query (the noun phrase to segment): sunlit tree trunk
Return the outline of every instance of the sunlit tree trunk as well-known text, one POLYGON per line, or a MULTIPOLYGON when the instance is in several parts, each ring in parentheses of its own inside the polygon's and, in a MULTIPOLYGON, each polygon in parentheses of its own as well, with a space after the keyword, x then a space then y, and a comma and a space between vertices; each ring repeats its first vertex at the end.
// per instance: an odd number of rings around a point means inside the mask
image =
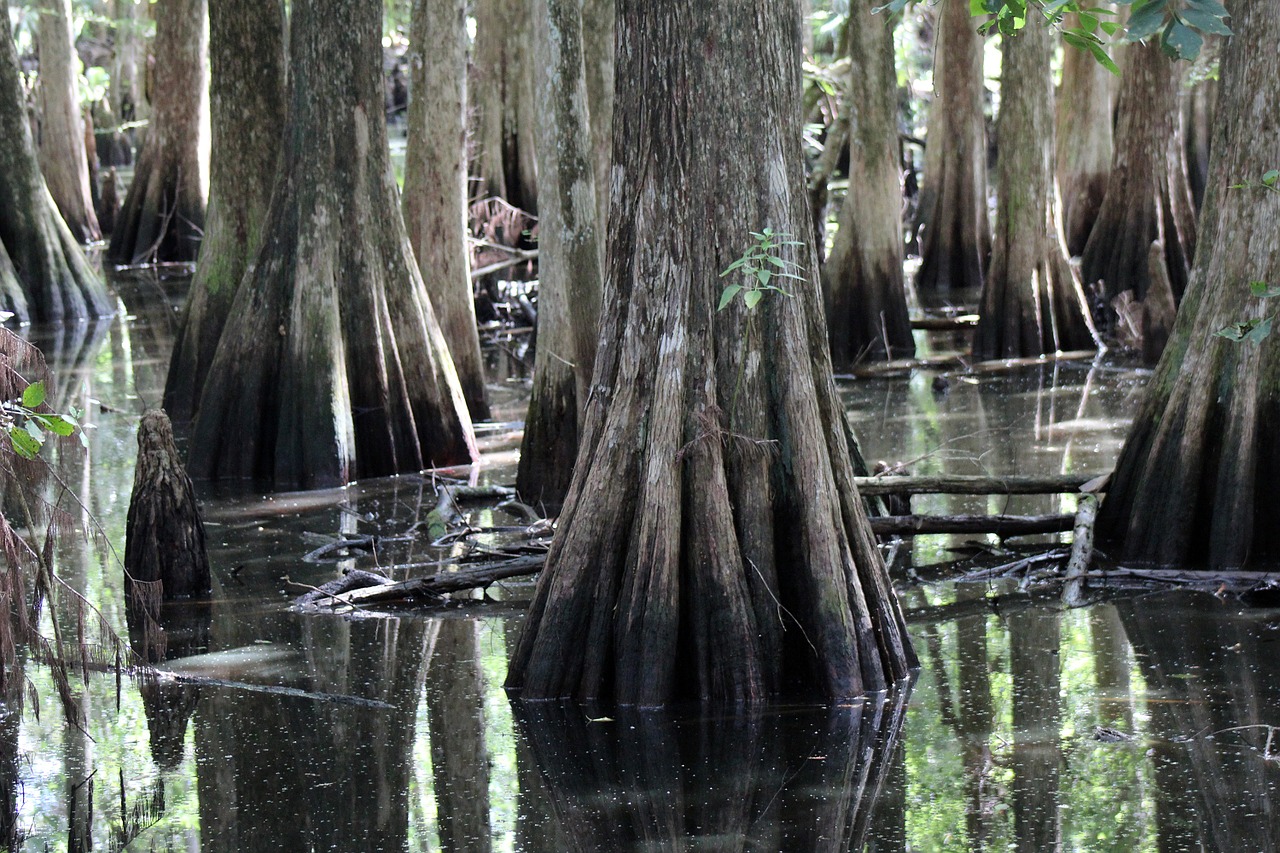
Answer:
POLYGON ((996 226, 990 270, 984 286, 973 349, 977 358, 1021 357, 1096 347, 1096 339, 1081 287, 1071 269, 1062 240, 1053 170, 1053 93, 1050 62, 1055 36, 1040 15, 1028 15, 1026 27, 1003 40, 1002 96, 998 128, 999 148, 996 226))
POLYGON ((149 115, 149 106, 144 95, 142 78, 145 53, 144 27, 149 4, 140 0, 113 0, 115 28, 114 37, 114 59, 111 78, 111 103, 115 116, 122 122, 146 119, 149 115))
POLYGON ((475 445, 461 389, 410 247, 389 162, 381 87, 381 4, 376 1, 304 0, 291 8, 289 118, 285 129, 282 163, 272 194, 262 250, 239 289, 196 410, 189 464, 194 477, 252 477, 282 488, 303 488, 474 460, 475 445))
POLYGON ((537 208, 537 187, 535 149, 535 118, 538 108, 533 99, 533 68, 530 60, 532 31, 531 0, 475 0, 476 31, 471 84, 473 121, 472 139, 476 164, 472 171, 479 177, 484 188, 482 195, 496 196, 523 210, 535 212, 537 208))
MULTIPOLYGON (((1104 198, 1112 159, 1113 88, 1112 73, 1087 51, 1070 46, 1064 46, 1062 80, 1057 94, 1056 111, 1056 140, 1057 174, 1067 248, 1070 255, 1079 255, 1083 250, 1104 198)), ((1063 22, 1064 28, 1080 27, 1078 16, 1072 13, 1063 22)))
POLYGON ((209 127, 206 0, 159 0, 156 5, 155 69, 154 108, 130 186, 112 234, 107 258, 116 263, 129 264, 156 261, 195 261, 203 234, 208 181, 209 127))
POLYGON ((170 362, 164 397, 165 408, 176 423, 191 420, 242 277, 261 246, 271 189, 278 164, 285 107, 284 9, 281 0, 210 0, 210 33, 212 148, 210 199, 208 216, 198 264, 170 362))
POLYGON ((1275 437, 1280 431, 1280 336, 1273 332, 1259 343, 1235 343, 1214 333, 1236 323, 1259 323, 1274 314, 1274 301, 1249 298, 1249 281, 1280 282, 1280 194, 1255 186, 1280 160, 1280 118, 1271 95, 1280 88, 1280 16, 1265 4, 1243 3, 1233 8, 1233 34, 1224 51, 1209 181, 1200 223, 1200 247, 1174 330, 1120 456, 1098 519, 1098 543, 1119 560, 1156 564, 1219 567, 1269 564, 1280 557, 1280 505, 1274 496, 1280 473, 1275 437), (1253 181, 1253 189, 1231 189, 1232 185, 1253 181))
POLYGON ((78 243, 56 209, 41 174, 25 108, 16 49, 6 20, 0 36, 0 310, 13 312, 19 320, 74 321, 111 314, 114 306, 99 278, 89 266, 78 243))
POLYGON ((981 288, 991 248, 991 232, 987 212, 987 157, 983 108, 983 38, 978 34, 966 0, 941 0, 936 26, 934 96, 928 119, 924 173, 919 196, 918 221, 923 228, 921 239, 921 266, 914 280, 919 291, 981 288))
POLYGON ((100 239, 101 235, 90 192, 89 174, 84 141, 84 126, 77 89, 70 0, 49 0, 40 7, 38 31, 40 62, 40 86, 42 121, 39 146, 41 166, 51 195, 68 227, 81 242, 91 242, 100 239))
POLYGON ((472 419, 482 420, 489 417, 466 244, 467 211, 465 133, 467 41, 465 0, 415 0, 412 7, 408 130, 402 208, 411 246, 449 349, 472 419))
POLYGON ((809 279, 790 283, 791 296, 769 291, 752 312, 740 297, 716 311, 726 280, 719 274, 752 243, 749 230, 810 235, 799 131, 800 23, 795 4, 764 0, 693 5, 679 0, 619 1, 609 260, 598 354, 575 476, 507 681, 524 699, 574 696, 653 706, 684 697, 749 703, 779 693, 847 697, 882 688, 904 676, 914 660, 899 609, 852 478, 851 437, 832 379, 812 245, 783 247, 778 258, 808 269, 809 279))
POLYGON ((914 351, 903 278, 902 196, 897 114, 897 78, 894 70, 892 16, 872 13, 876 0, 867 0, 852 5, 847 24, 851 71, 847 96, 852 106, 844 111, 849 121, 849 188, 839 214, 839 228, 822 276, 833 364, 838 369, 846 369, 862 359, 889 359, 912 356, 914 351))

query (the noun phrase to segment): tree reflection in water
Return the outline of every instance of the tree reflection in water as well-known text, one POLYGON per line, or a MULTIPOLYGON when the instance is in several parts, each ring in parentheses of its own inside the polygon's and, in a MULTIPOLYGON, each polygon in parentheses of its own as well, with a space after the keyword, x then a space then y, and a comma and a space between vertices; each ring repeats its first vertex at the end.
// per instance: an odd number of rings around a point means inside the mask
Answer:
POLYGON ((613 717, 593 716, 577 705, 514 702, 518 730, 537 766, 555 825, 543 833, 548 839, 557 831, 578 850, 683 849, 691 845, 720 850, 770 849, 794 851, 861 850, 868 837, 875 805, 891 769, 906 709, 905 690, 826 709, 786 708, 687 718, 661 711, 618 710, 613 717))

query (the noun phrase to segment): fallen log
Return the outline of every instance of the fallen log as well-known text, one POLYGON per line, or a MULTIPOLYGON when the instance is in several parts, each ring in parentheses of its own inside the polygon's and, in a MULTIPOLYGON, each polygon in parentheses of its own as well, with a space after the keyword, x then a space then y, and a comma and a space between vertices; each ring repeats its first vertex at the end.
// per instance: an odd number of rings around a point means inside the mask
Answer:
POLYGON ((855 483, 862 495, 912 494, 963 494, 968 495, 1005 494, 1048 494, 1076 492, 1099 476, 1092 474, 1068 474, 1070 475, 1040 476, 1009 475, 1005 476, 968 475, 908 476, 899 475, 855 477, 855 483))
POLYGON ((912 319, 910 323, 912 330, 945 331, 962 331, 971 330, 976 327, 979 317, 975 313, 950 317, 941 317, 937 316, 912 319))
POLYGON ((1079 607, 1086 603, 1084 592, 1085 577, 1092 559, 1094 523, 1098 512, 1098 501, 1095 495, 1086 495, 1080 499, 1078 506, 1073 529, 1073 541, 1071 554, 1066 567, 1066 582, 1063 592, 1064 603, 1069 607, 1079 607))
POLYGON ((518 558, 497 563, 489 563, 473 568, 461 568, 455 571, 442 572, 432 576, 359 589, 334 597, 342 602, 355 606, 361 606, 426 599, 434 599, 449 593, 470 589, 486 587, 500 580, 536 574, 545 562, 545 554, 518 558))
POLYGON ((1015 516, 1005 515, 981 515, 935 516, 899 516, 873 517, 869 519, 873 532, 879 536, 895 535, 992 533, 1002 536, 1026 535, 1063 532, 1073 529, 1074 515, 1015 516))

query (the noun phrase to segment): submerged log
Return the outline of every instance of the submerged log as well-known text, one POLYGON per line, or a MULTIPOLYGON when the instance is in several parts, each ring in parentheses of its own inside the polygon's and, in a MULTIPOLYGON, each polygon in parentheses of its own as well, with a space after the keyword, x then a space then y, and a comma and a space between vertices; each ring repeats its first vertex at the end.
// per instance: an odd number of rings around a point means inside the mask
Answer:
MULTIPOLYGON (((198 511, 192 483, 181 463, 168 416, 161 410, 152 410, 143 415, 138 432, 138 453, 133 491, 127 515, 125 562, 125 582, 131 609, 139 586, 145 584, 153 590, 159 584, 159 597, 165 600, 208 594, 212 587, 203 526, 198 511)), ((155 601, 155 596, 142 596, 155 601)))
POLYGON ((1073 529, 1074 515, 1017 516, 997 515, 919 516, 921 515, 874 517, 870 519, 872 530, 879 536, 894 535, 992 533, 1002 536, 1009 536, 1064 532, 1073 529))
POLYGON ((902 494, 962 494, 966 495, 1009 494, 1050 494, 1086 491, 1085 486, 1099 477, 1091 473, 1047 476, 1002 475, 992 476, 941 475, 937 476, 888 476, 854 477, 861 495, 902 494))

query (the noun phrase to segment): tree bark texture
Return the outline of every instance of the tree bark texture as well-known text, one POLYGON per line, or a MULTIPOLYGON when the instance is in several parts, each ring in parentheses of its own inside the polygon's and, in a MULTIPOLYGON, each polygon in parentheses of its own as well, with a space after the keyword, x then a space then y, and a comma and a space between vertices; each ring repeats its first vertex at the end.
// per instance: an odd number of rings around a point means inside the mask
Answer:
POLYGON ((310 0, 292 5, 289 111, 280 170, 273 189, 262 250, 239 289, 206 381, 193 426, 189 468, 198 478, 253 477, 281 488, 306 488, 475 459, 474 437, 458 380, 409 245, 388 156, 381 84, 381 5, 375 1, 310 0))
POLYGON ((7 22, 0 33, 0 247, 0 310, 12 311, 19 321, 77 321, 111 314, 114 306, 97 274, 92 270, 76 240, 55 207, 40 170, 24 102, 16 49, 7 22))
POLYGON ((919 290, 980 289, 991 251, 991 232, 987 211, 986 139, 983 112, 983 38, 978 34, 965 0, 942 0, 936 26, 934 96, 928 119, 924 172, 919 195, 918 220, 924 231, 920 241, 921 265, 914 282, 919 290))
MULTIPOLYGON (((1113 119, 1112 74, 1087 51, 1064 45, 1062 77, 1056 100, 1056 140, 1057 174, 1068 253, 1074 256, 1081 254, 1105 196, 1113 149, 1113 119)), ((1063 27, 1080 27, 1078 15, 1071 13, 1066 18, 1063 27)))
POLYGON ((122 122, 146 119, 149 115, 149 107, 144 92, 142 67, 145 63, 144 21, 148 11, 148 4, 140 0, 113 0, 115 26, 114 41, 114 57, 111 79, 111 101, 114 115, 122 122))
POLYGON ((1280 162, 1280 119, 1271 94, 1280 89, 1280 57, 1273 48, 1280 39, 1280 18, 1268 4, 1236 4, 1221 67, 1218 119, 1212 143, 1210 178, 1201 219, 1201 245, 1174 329, 1118 461, 1096 528, 1100 546, 1123 561, 1157 565, 1222 568, 1268 566, 1280 559, 1280 502, 1274 500, 1280 469, 1274 438, 1280 427, 1280 339, 1274 332, 1258 344, 1232 342, 1213 333, 1236 322, 1258 322, 1275 312, 1271 301, 1249 298, 1249 281, 1280 282, 1280 234, 1274 225, 1280 213, 1280 195, 1265 189, 1230 189, 1231 185, 1257 178, 1280 162))
POLYGON ((897 83, 893 57, 892 16, 873 13, 874 0, 852 4, 847 24, 851 69, 845 114, 849 123, 849 188, 839 215, 839 229, 822 275, 833 365, 842 370, 863 359, 886 360, 911 357, 915 349, 909 320, 903 276, 902 195, 897 113, 897 83))
POLYGON ((411 19, 410 100, 402 209, 412 248, 451 355, 471 417, 476 420, 488 419, 489 413, 478 337, 467 244, 467 212, 465 132, 467 41, 465 0, 414 0, 411 19))
POLYGON ((91 242, 102 238, 91 197, 88 166, 84 138, 84 124, 77 90, 70 0, 50 0, 41 4, 38 15, 38 36, 40 67, 40 90, 42 121, 39 148, 42 170, 51 195, 65 222, 80 242, 91 242))
POLYGON ((475 163, 472 172, 478 176, 484 189, 482 195, 499 197, 518 208, 534 214, 537 210, 537 187, 535 149, 535 118, 537 109, 533 100, 533 68, 531 64, 532 0, 475 0, 476 33, 472 70, 474 85, 468 88, 473 92, 475 163))
POLYGON ((999 119, 998 202, 991 266, 982 294, 979 321, 972 344, 975 357, 982 359, 1021 357, 1061 351, 1095 348, 1097 343, 1082 289, 1069 264, 1061 232, 1061 222, 1054 189, 1053 94, 1050 65, 1054 34, 1039 15, 1030 15, 1023 30, 1003 40, 1002 97, 999 119))
POLYGON ((211 0, 209 8, 211 81, 210 104, 212 140, 209 209, 199 260, 175 342, 163 400, 168 413, 178 424, 191 421, 218 344, 245 272, 261 247, 273 181, 278 165, 285 114, 285 13, 281 0, 211 0))
POLYGON ((1218 81, 1215 77, 1200 80, 1182 92, 1182 117, 1186 148, 1187 172, 1188 180, 1197 212, 1202 208, 1207 181, 1210 150, 1217 101, 1218 81))
POLYGON ((580 697, 651 707, 682 697, 745 703, 780 693, 850 698, 903 679, 914 660, 901 614, 852 479, 851 436, 833 384, 812 245, 783 247, 781 257, 810 271, 808 282, 793 282, 792 296, 769 292, 752 313, 741 298, 716 311, 726 280, 719 275, 751 243, 750 230, 810 235, 799 131, 800 23, 795 4, 761 0, 691 5, 680 0, 619 1, 609 258, 599 351, 574 480, 507 679, 523 698, 580 697))
POLYGON ((155 67, 159 76, 153 91, 153 110, 131 184, 113 232, 107 258, 116 264, 196 261, 205 222, 209 164, 208 29, 205 0, 158 0, 156 7, 155 67))
POLYGON ((1195 245, 1194 208, 1187 179, 1177 92, 1181 75, 1178 65, 1166 56, 1155 38, 1147 44, 1130 47, 1118 99, 1114 154, 1104 201, 1083 253, 1081 271, 1084 281, 1091 285, 1101 280, 1104 299, 1108 302, 1125 290, 1132 290, 1135 300, 1145 299, 1150 280, 1147 250, 1158 239, 1165 247, 1165 263, 1176 296, 1180 298, 1186 286, 1188 272, 1195 245))
POLYGON ((598 220, 602 242, 607 224, 611 162, 614 79, 614 40, 616 13, 614 0, 583 0, 582 19, 584 63, 586 74, 588 109, 590 116, 596 190, 598 198, 598 220))

